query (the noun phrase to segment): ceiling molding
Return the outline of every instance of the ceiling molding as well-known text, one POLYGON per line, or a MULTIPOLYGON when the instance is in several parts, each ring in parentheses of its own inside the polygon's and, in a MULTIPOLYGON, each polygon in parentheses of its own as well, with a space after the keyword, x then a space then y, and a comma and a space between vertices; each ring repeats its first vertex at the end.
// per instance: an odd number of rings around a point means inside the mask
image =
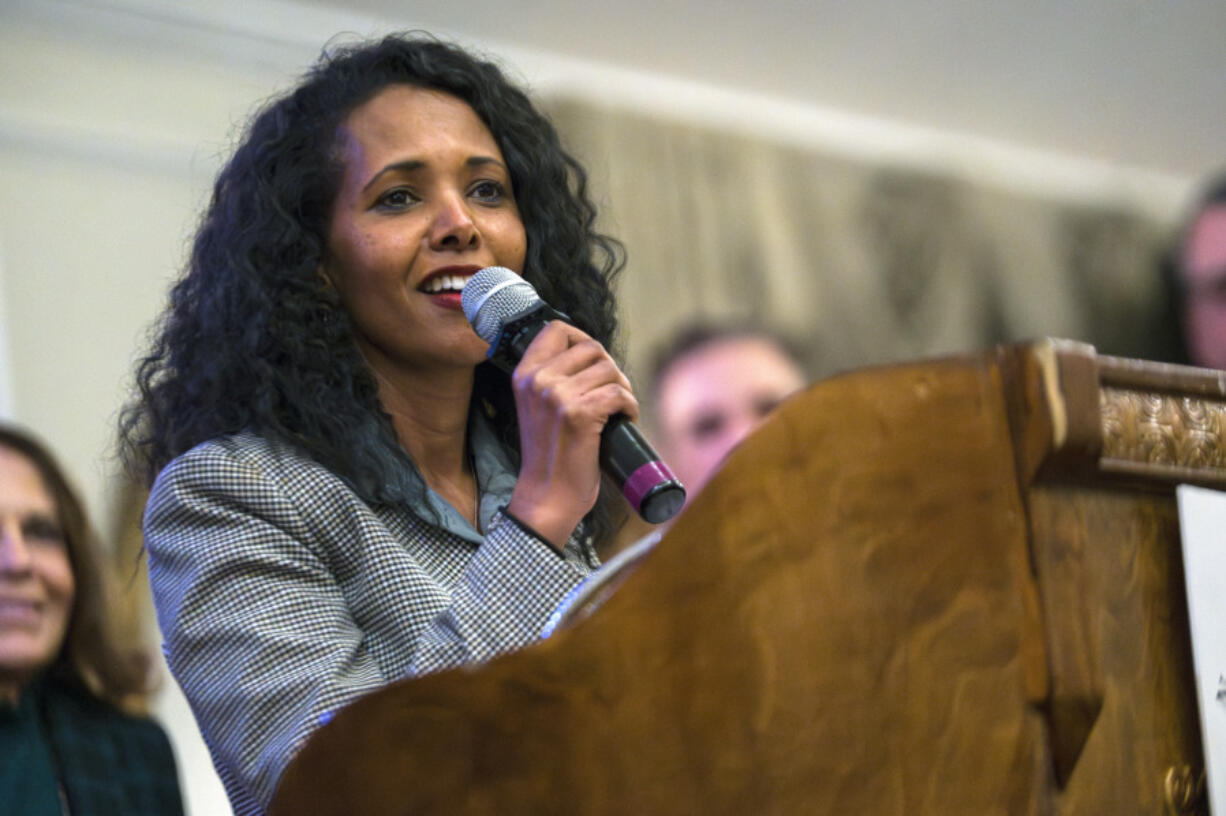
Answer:
POLYGON ((348 29, 362 37, 378 30, 372 19, 359 14, 336 12, 280 0, 213 0, 197 3, 180 0, 3 0, 6 13, 17 19, 52 26, 55 30, 97 41, 139 43, 148 48, 177 52, 187 49, 206 57, 223 55, 244 64, 300 71, 317 56, 326 40, 348 29))
MULTIPOLYGON (((1071 156, 999 140, 822 108, 788 99, 773 98, 633 69, 528 50, 507 42, 495 43, 435 29, 438 34, 492 54, 509 72, 543 96, 567 95, 703 126, 720 127, 853 158, 904 165, 1031 193, 1074 200, 1122 202, 1162 219, 1170 219, 1189 195, 1195 181, 1186 177, 1071 156)), ((0 0, 4 12, 75 35, 122 46, 195 52, 200 56, 274 70, 287 78, 299 74, 330 40, 373 36, 414 25, 409 19, 393 20, 350 11, 283 0, 210 0, 206 4, 181 0, 0 0)), ((49 134, 41 123, 0 118, 0 139, 30 148, 51 138, 67 150, 83 155, 95 149, 126 163, 168 167, 193 156, 189 145, 167 142, 135 146, 108 134, 49 134), (102 147, 89 147, 95 139, 111 143, 102 147)))
POLYGON ((10 153, 22 153, 43 156, 51 155, 145 173, 182 177, 192 181, 211 178, 221 166, 221 160, 215 156, 206 155, 202 145, 188 140, 130 132, 119 132, 78 126, 20 115, 0 109, 0 146, 10 153))

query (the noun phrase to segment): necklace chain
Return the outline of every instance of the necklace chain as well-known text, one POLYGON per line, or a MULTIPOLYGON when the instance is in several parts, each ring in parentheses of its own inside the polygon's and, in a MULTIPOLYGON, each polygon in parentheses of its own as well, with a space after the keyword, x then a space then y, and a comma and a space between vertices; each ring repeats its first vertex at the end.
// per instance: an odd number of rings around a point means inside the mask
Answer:
POLYGON ((469 464, 473 479, 474 485, 474 501, 472 523, 475 530, 481 534, 480 514, 482 493, 481 488, 480 481, 475 463, 475 458, 469 449, 468 456, 469 464))

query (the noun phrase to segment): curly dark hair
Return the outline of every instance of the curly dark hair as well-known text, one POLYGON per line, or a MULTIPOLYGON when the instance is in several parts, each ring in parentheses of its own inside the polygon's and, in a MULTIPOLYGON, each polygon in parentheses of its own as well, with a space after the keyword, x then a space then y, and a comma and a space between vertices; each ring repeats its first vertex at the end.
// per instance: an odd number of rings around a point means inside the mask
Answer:
MULTIPOLYGON (((495 64, 419 31, 328 49, 295 89, 265 105, 251 120, 234 155, 220 173, 197 233, 186 272, 173 289, 151 350, 136 369, 137 396, 120 415, 121 450, 126 465, 150 483, 172 458, 211 438, 247 430, 290 443, 342 477, 371 504, 397 503, 424 489, 421 481, 405 477, 413 468, 378 400, 376 383, 353 338, 349 318, 318 272, 326 253, 330 212, 344 169, 338 146, 339 129, 351 112, 389 86, 403 84, 448 93, 466 102, 488 127, 505 158, 528 241, 523 274, 544 298, 608 348, 615 349, 616 317, 611 285, 625 261, 620 243, 597 232, 584 168, 563 149, 553 126, 495 64)), ((473 403, 489 413, 509 450, 518 455, 517 415, 506 375, 483 363, 477 368, 473 403)), ((587 528, 599 539, 610 533, 612 505, 605 488, 587 528)))

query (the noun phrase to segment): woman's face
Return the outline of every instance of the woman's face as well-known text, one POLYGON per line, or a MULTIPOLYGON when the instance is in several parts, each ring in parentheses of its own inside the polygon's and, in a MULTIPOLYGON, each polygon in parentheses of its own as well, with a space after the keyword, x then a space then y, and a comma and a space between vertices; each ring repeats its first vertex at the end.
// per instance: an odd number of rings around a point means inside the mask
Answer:
POLYGON ((421 371, 441 367, 471 367, 482 360, 487 346, 472 330, 461 310, 460 291, 466 279, 485 266, 498 265, 522 272, 527 240, 511 187, 510 172, 492 135, 468 104, 448 94, 405 85, 390 86, 351 113, 342 127, 340 145, 345 167, 341 186, 332 210, 324 274, 335 288, 354 326, 358 343, 375 370, 421 371))
POLYGON ((55 502, 35 465, 23 455, 0 445, 0 684, 19 686, 55 659, 65 636, 74 596, 74 580, 55 502))

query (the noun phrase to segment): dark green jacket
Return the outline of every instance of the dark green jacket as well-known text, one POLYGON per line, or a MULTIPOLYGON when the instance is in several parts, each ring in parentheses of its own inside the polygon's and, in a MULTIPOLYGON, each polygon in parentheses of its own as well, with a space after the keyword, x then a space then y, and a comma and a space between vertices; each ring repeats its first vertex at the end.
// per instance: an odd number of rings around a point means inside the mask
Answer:
MULTIPOLYGON (((35 806, 56 801, 72 816, 100 816, 106 814, 183 814, 183 809, 173 752, 164 731, 153 720, 130 716, 103 702, 75 683, 44 678, 23 691, 20 706, 0 711, 0 778, 0 791, 35 806), (58 783, 59 793, 48 798, 42 789, 47 782, 58 783)), ((18 805, 11 799, 0 802, 0 814, 21 812, 9 809, 18 805)))

